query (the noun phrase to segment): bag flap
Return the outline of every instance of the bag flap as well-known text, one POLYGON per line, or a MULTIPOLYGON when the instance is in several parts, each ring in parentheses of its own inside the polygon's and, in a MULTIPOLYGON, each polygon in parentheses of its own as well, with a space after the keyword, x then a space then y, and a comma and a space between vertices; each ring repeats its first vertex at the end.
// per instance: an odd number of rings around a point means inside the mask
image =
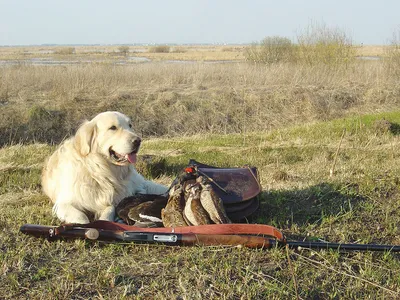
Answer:
POLYGON ((194 160, 190 160, 189 164, 196 166, 200 175, 204 175, 210 179, 212 186, 214 190, 222 200, 224 204, 231 204, 249 200, 257 196, 261 191, 261 187, 257 175, 257 170, 255 167, 231 168, 219 168, 199 163, 194 160))

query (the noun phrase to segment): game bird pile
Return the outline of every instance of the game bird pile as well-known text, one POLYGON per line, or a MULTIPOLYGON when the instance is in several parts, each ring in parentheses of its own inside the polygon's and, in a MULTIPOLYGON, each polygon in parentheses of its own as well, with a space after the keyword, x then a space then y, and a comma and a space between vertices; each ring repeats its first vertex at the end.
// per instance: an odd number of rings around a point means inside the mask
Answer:
POLYGON ((219 168, 199 163, 191 159, 188 166, 181 171, 171 185, 167 195, 137 195, 126 198, 118 205, 116 210, 119 217, 127 224, 146 227, 154 227, 158 226, 171 227, 193 226, 211 224, 225 224, 244 219, 256 211, 258 207, 258 200, 257 195, 262 191, 258 180, 256 168, 245 167, 241 168, 219 168))

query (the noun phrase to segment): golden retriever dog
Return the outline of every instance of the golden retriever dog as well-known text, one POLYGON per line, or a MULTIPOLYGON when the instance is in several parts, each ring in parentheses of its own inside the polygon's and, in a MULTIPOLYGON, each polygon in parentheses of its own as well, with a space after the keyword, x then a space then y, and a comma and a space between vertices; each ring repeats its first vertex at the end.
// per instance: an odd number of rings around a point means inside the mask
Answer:
POLYGON ((62 143, 46 162, 42 174, 42 185, 44 191, 54 203, 53 212, 62 222, 84 224, 89 222, 89 215, 96 219, 113 221, 115 216, 115 206, 124 198, 138 193, 145 194, 163 194, 167 192, 167 187, 144 179, 134 168, 141 142, 140 137, 133 131, 130 119, 122 113, 116 112, 104 112, 81 125, 74 136, 62 143))

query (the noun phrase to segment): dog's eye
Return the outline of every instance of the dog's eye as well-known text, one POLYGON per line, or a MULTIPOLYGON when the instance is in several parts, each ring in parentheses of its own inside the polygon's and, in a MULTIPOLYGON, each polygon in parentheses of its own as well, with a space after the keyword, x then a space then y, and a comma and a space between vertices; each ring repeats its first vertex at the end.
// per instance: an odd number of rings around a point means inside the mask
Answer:
POLYGON ((109 130, 115 130, 118 128, 114 125, 110 127, 109 130))
POLYGON ((132 128, 132 124, 129 124, 129 127, 132 128))

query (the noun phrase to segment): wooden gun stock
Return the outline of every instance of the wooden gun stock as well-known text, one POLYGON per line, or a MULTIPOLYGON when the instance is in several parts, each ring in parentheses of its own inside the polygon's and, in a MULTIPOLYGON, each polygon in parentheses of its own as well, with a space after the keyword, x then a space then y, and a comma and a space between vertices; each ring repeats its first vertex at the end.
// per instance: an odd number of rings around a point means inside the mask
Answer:
POLYGON ((189 246, 197 245, 198 246, 242 246, 250 248, 270 248, 275 244, 275 240, 268 238, 260 236, 244 235, 217 235, 195 234, 182 234, 182 245, 189 246))

